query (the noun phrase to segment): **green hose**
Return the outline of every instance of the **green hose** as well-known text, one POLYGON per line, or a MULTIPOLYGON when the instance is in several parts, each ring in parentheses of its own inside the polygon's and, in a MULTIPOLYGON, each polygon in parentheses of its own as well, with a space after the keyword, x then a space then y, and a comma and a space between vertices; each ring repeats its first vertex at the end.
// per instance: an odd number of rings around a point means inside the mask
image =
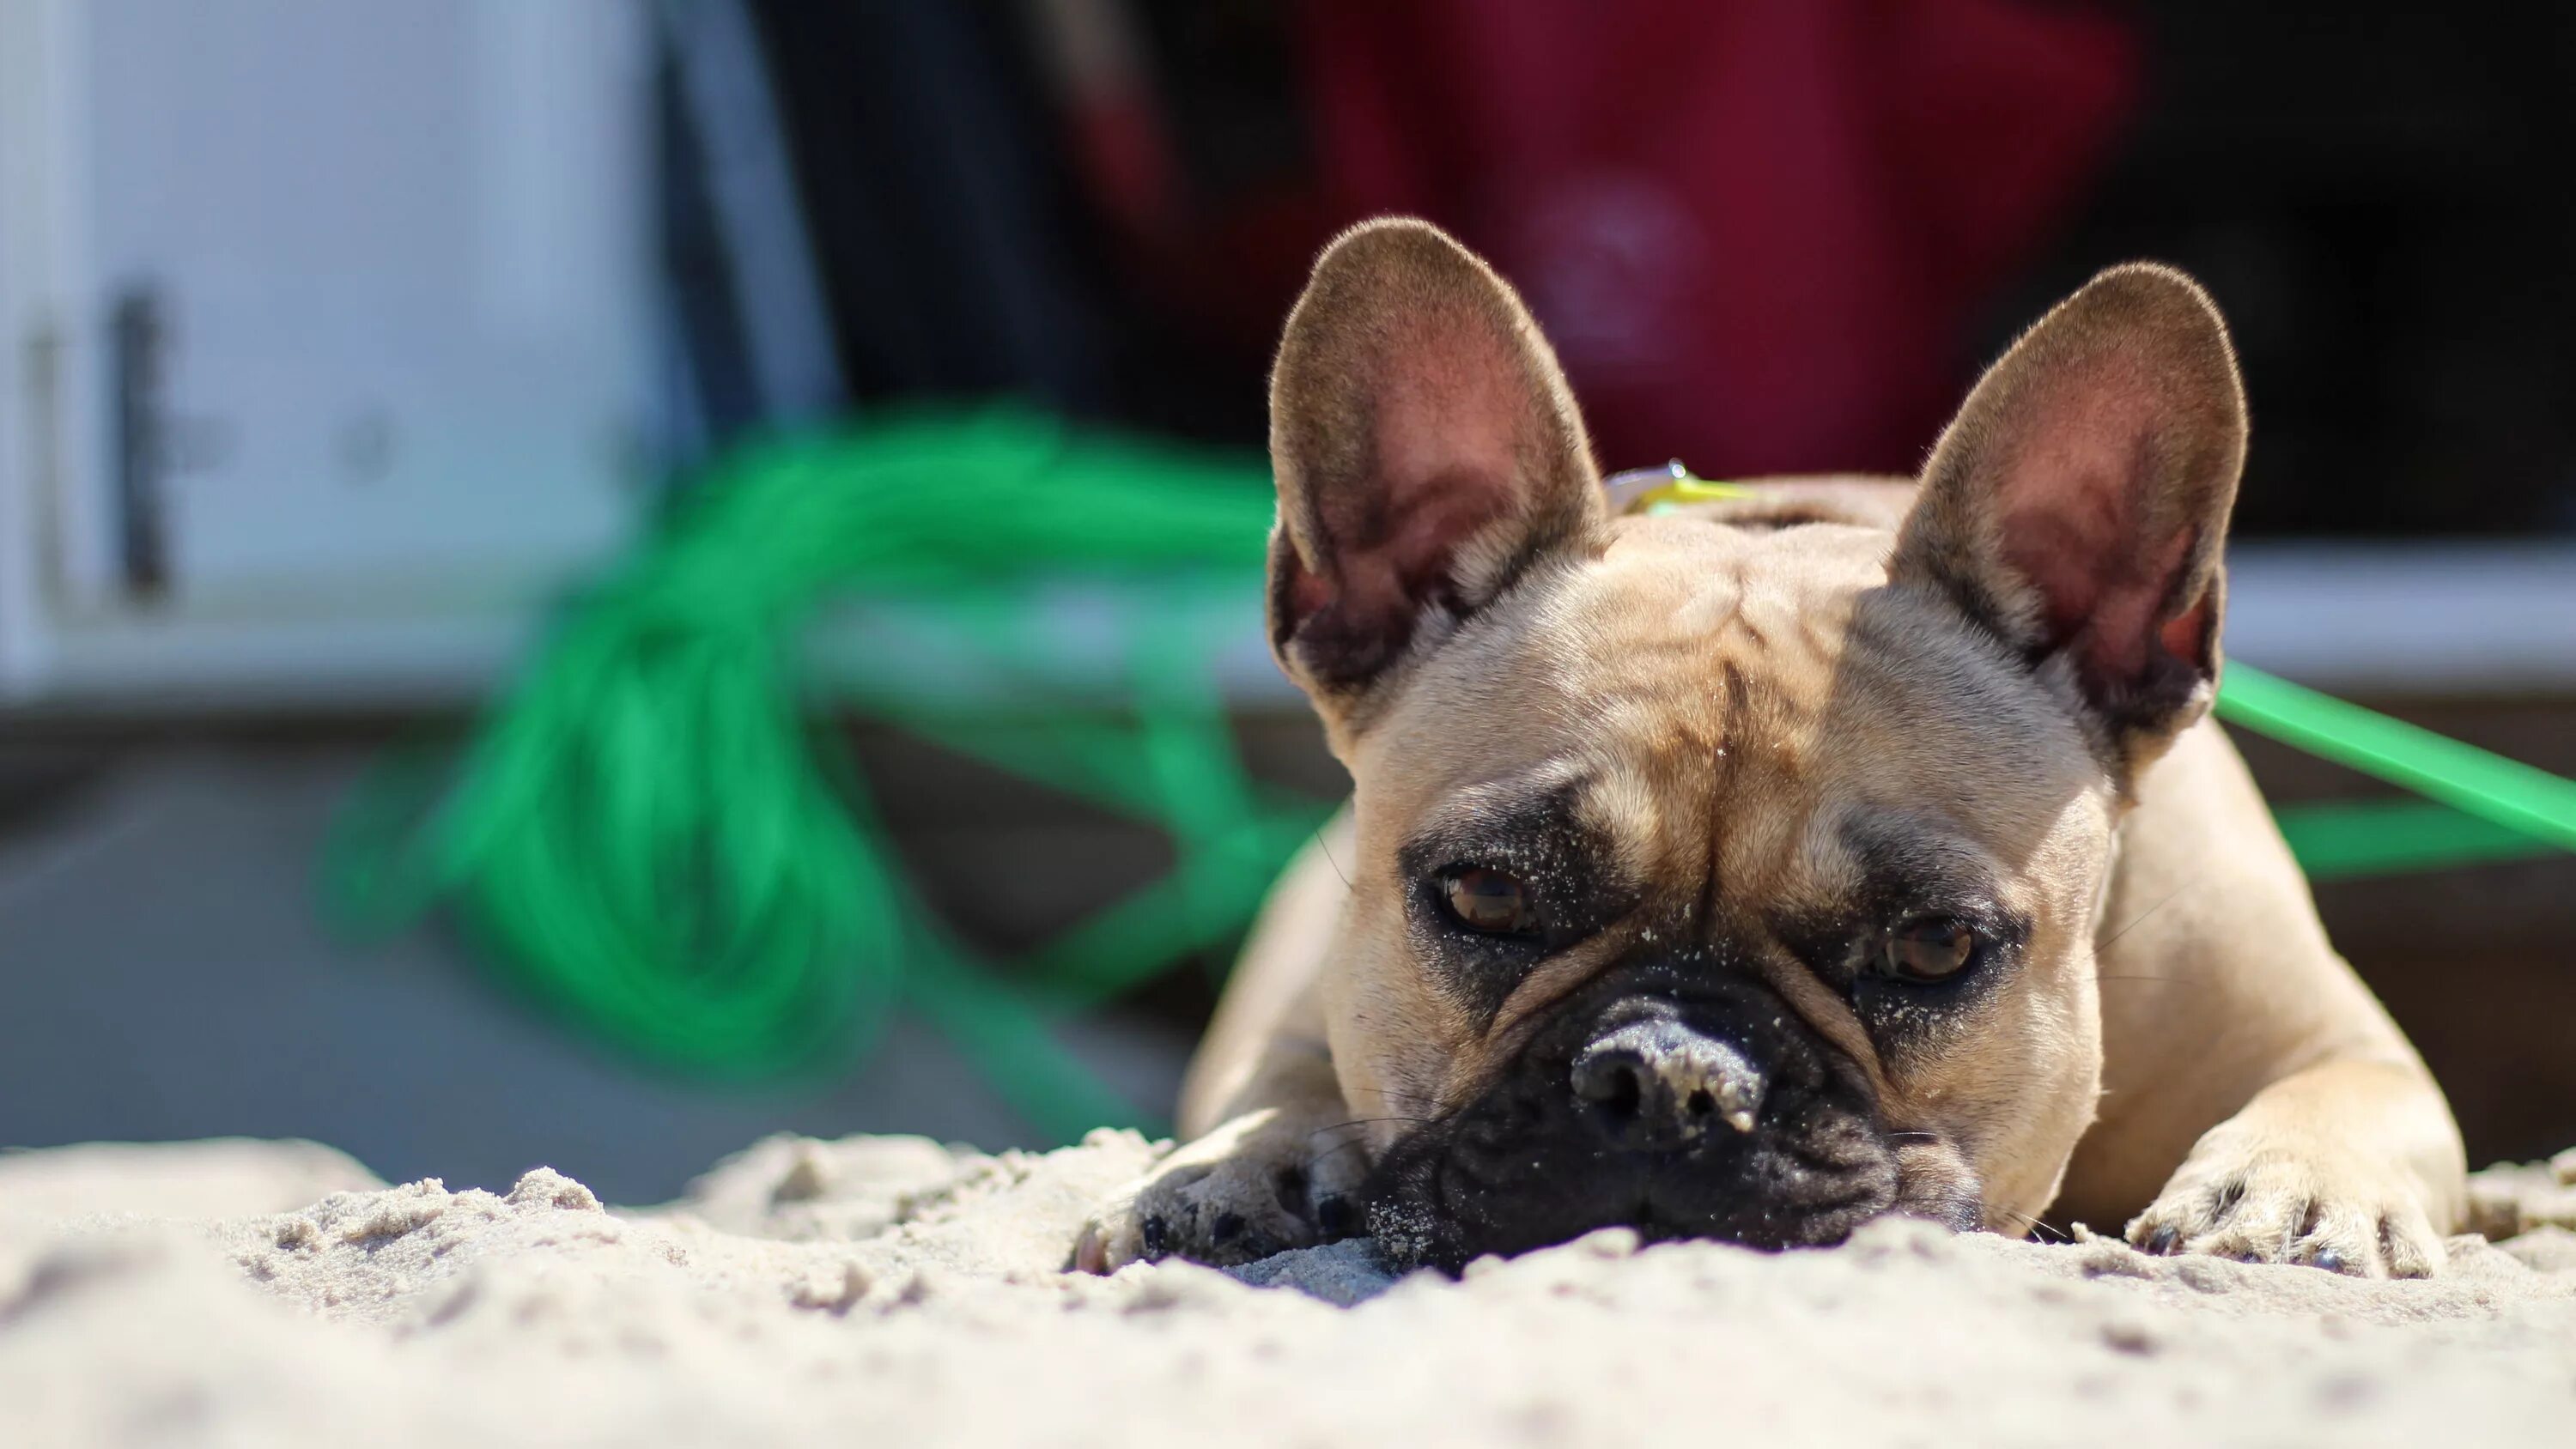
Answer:
POLYGON ((2285 833, 2312 878, 2322 879, 2403 869, 2427 869, 2560 850, 2576 851, 2576 783, 2242 665, 2227 665, 2217 707, 2222 720, 2424 796, 2426 800, 2286 807, 2278 813, 2285 833))
POLYGON ((1257 576, 1273 504, 1265 471, 1245 457, 1071 432, 1035 413, 998 409, 885 422, 858 433, 782 441, 745 451, 689 492, 668 525, 566 613, 546 648, 453 762, 398 754, 350 799, 324 863, 326 903, 345 926, 395 929, 442 902, 507 981, 595 1034, 648 1057, 705 1074, 755 1078, 832 1065, 863 1045, 899 999, 929 1015, 1019 1110, 1059 1136, 1143 1114, 1111 1096, 1052 1039, 1048 1014, 1096 1001, 1186 953, 1220 947, 1329 807, 1259 787, 1244 775, 1204 666, 1210 642, 1189 618, 1141 634, 1121 712, 1030 724, 940 709, 897 680, 862 674, 846 682, 854 703, 946 745, 1169 831, 1180 850, 1173 876, 1106 910, 1033 960, 1032 994, 942 930, 912 896, 855 772, 817 726, 801 646, 822 605, 839 597, 945 601, 932 612, 965 625, 963 648, 1035 697, 1056 698, 1042 614, 1022 592, 1032 577, 1120 580, 1182 590, 1257 576))
MULTIPOLYGON (((456 756, 397 751, 349 798, 323 862, 326 905, 341 924, 389 931, 442 904, 507 983, 611 1044, 702 1075, 754 1079, 845 1064, 900 1003, 925 1016, 1024 1116, 1062 1140, 1104 1121, 1152 1121, 1106 1088, 1055 1040, 1055 1023, 1239 934, 1280 866, 1311 835, 1330 803, 1264 787, 1244 773, 1207 660, 1233 620, 1194 601, 1256 599, 1273 494, 1258 458, 1079 432, 1023 410, 915 416, 744 450, 693 489, 643 545, 564 613, 547 646, 456 756), (949 933, 911 891, 856 771, 818 724, 836 706, 866 714, 1166 833, 1176 848, 1173 870, 1017 961, 991 961, 949 933), (926 661, 983 681, 989 697, 1054 706, 1035 718, 965 704, 867 650, 846 674, 811 663, 817 625, 837 601, 933 623, 926 661), (1162 602, 1127 638, 1119 687, 1105 694, 1070 666, 1036 581, 1117 583, 1162 602)), ((2218 705, 2225 718, 2433 797, 2441 814, 2284 814, 2284 827, 2312 871, 2420 868, 2576 843, 2576 785, 2233 665, 2218 705)))

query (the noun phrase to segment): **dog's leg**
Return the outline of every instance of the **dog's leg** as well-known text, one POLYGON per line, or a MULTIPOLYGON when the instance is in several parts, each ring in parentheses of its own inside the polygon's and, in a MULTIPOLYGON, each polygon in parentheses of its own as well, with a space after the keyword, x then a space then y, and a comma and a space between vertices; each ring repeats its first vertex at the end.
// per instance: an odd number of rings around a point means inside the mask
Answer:
POLYGON ((1087 1225, 1075 1250, 1075 1267, 1104 1273, 1131 1261, 1176 1256, 1217 1264, 1247 1263, 1283 1250, 1338 1238, 1358 1229, 1352 1197, 1370 1167, 1364 1135, 1350 1117, 1325 1041, 1316 985, 1349 890, 1335 861, 1352 859, 1351 821, 1345 811, 1289 869, 1266 903, 1184 1086, 1179 1125, 1186 1144, 1112 1197, 1087 1225))
POLYGON ((1283 1042, 1258 1073, 1255 1085, 1268 1104, 1249 1108, 1165 1157, 1151 1172, 1114 1194, 1087 1224, 1075 1250, 1074 1267, 1104 1273, 1133 1261, 1175 1256, 1222 1266, 1254 1261, 1278 1252, 1347 1236, 1359 1229, 1354 1195, 1369 1166, 1363 1140, 1350 1125, 1329 1060, 1308 1044, 1283 1042))
POLYGON ((2155 1202, 2128 1226, 2130 1241, 2148 1251, 2205 1253, 2247 1261, 2300 1263, 2363 1276, 2424 1277, 2439 1271, 2445 1260, 2442 1235, 2451 1225, 2459 1146, 2442 1099, 2420 1067, 2410 1063, 2346 1058, 2299 1070, 2266 1087, 2241 1111, 2203 1135, 2155 1202))
POLYGON ((2437 1271, 2465 1189, 2462 1144, 2440 1091, 2393 1021, 2326 939, 2305 885, 2241 761, 2216 725, 2204 722, 2187 731, 2141 782, 2138 804, 2121 829, 2121 852, 2099 949, 2105 1088, 2098 1121, 2077 1150, 2058 1215, 2100 1223, 2127 1220, 2130 1241, 2151 1251, 2207 1253, 2255 1261, 2302 1262, 2355 1274, 2417 1276, 2437 1271))

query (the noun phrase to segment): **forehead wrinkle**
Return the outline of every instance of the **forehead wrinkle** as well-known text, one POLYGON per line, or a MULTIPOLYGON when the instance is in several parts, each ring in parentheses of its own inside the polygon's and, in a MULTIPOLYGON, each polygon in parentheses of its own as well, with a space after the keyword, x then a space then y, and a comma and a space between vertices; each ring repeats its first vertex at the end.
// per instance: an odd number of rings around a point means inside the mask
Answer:
MULTIPOLYGON (((1730 665, 1742 678, 1828 678, 1836 624, 1849 614, 1851 588, 1839 569, 1821 568, 1807 551, 1747 546, 1730 531, 1701 526, 1687 536, 1718 541, 1718 546, 1617 549, 1563 587, 1534 600, 1533 638, 1552 642, 1515 660, 1529 707, 1549 712, 1570 729, 1598 723, 1621 701, 1642 701, 1653 725, 1704 717, 1709 712, 1685 696, 1690 680, 1723 685, 1730 665)), ((1729 714, 1742 715, 1754 691, 1738 690, 1734 699, 1714 701, 1729 714)))
POLYGON ((1857 590, 1884 575, 1877 555, 1819 560, 1811 549, 1757 546, 1702 524, 1681 544, 1611 548, 1607 556, 1546 588, 1524 594, 1521 626, 1485 638, 1476 702, 1502 740, 1575 751, 1595 764, 1588 811, 1641 876, 1717 875, 1721 846, 1742 845, 1725 873, 1747 881, 1795 867, 1782 860, 1816 790, 1809 780, 1821 733, 1832 721, 1827 696, 1857 590))
POLYGON ((1717 792, 1708 803, 1709 849, 1728 890, 1740 899, 1750 892, 1774 895, 1797 875, 1798 841, 1819 795, 1813 769, 1821 710, 1797 688, 1804 673, 1793 661, 1779 661, 1776 649, 1771 659, 1757 662, 1788 666, 1757 669, 1731 656, 1719 664, 1729 702, 1730 736, 1717 764, 1717 792))

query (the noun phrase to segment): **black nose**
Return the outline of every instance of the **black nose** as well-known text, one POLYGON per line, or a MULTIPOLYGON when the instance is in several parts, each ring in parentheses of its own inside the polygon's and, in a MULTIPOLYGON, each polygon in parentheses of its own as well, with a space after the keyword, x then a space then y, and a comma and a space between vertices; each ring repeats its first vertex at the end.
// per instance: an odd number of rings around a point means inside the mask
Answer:
POLYGON ((1629 1024, 1597 1039, 1575 1056, 1570 1077, 1575 1094, 1590 1105, 1593 1124, 1622 1147, 1667 1151, 1700 1140, 1716 1123, 1746 1134, 1756 1125, 1767 1080, 1740 1049, 1669 1018, 1629 1024))

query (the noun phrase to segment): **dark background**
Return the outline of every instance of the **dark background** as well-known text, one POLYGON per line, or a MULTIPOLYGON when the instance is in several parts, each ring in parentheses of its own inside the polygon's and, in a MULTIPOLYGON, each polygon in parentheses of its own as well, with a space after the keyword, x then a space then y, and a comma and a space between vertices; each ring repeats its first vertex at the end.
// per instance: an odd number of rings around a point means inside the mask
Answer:
MULTIPOLYGON (((2136 257, 2177 263, 2209 286, 2236 330, 2259 434, 2237 523, 2248 537, 2576 534, 2576 190, 2564 182, 2576 149, 2576 15, 2547 5, 2166 1, 2145 5, 1849 6, 1861 31, 1911 10, 2069 13, 2106 18, 2134 47, 2129 96, 2059 205, 2014 240, 2015 265, 1962 307, 1943 359, 1954 390, 2035 316, 2101 266, 2136 257)), ((1176 211, 1158 251, 1129 243, 1088 193, 1074 136, 1056 122, 1027 27, 1005 7, 819 7, 763 3, 854 392, 863 398, 1012 388, 1097 416, 1251 445, 1261 441, 1265 349, 1317 244, 1358 215, 1319 173, 1305 70, 1313 41, 1369 7, 1148 0, 1127 7, 1153 55, 1176 211)), ((1783 468, 1908 467, 1907 456, 1858 457, 1829 442, 1783 468)), ((1611 92, 1690 86, 1642 69, 1601 84, 1611 92)), ((1611 5, 1593 12, 1602 25, 1662 7, 1611 5)), ((1447 17, 1472 7, 1399 7, 1447 17)))

